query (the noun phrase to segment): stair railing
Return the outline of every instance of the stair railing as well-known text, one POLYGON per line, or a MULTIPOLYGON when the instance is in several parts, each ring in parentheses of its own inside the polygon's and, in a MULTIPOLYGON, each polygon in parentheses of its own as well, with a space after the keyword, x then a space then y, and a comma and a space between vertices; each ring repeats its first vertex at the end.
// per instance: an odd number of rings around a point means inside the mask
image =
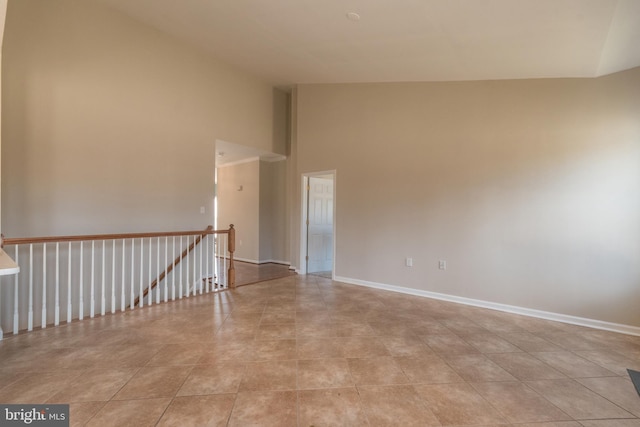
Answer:
POLYGON ((20 274, 0 277, 0 308, 12 307, 12 313, 0 313, 0 341, 3 337, 3 326, 17 335, 20 331, 33 331, 36 324, 44 328, 83 319, 136 308, 219 291, 235 286, 234 252, 235 248, 235 229, 231 224, 228 230, 214 230, 211 226, 199 231, 188 231, 64 236, 25 238, 0 238, 0 245, 20 267, 20 274))

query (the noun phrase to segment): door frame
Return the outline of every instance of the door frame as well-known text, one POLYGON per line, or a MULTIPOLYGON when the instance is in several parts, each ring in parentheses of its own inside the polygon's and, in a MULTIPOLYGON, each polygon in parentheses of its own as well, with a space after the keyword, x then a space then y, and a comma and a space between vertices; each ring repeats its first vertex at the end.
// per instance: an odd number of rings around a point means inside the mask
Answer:
POLYGON ((308 213, 308 191, 309 177, 332 176, 333 186, 333 203, 332 222, 333 226, 332 231, 333 235, 332 268, 332 279, 335 279, 336 273, 336 200, 337 178, 337 170, 329 170, 307 173, 303 173, 301 177, 301 194, 300 249, 300 270, 300 274, 307 274, 308 236, 308 227, 307 223, 308 213))

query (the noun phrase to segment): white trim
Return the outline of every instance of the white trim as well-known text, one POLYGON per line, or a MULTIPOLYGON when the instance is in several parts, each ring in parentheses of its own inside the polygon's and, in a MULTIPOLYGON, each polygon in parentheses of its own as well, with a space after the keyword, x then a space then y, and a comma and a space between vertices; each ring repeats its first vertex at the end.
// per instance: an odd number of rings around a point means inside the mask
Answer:
POLYGON ((633 326, 574 316, 509 305, 445 294, 410 288, 391 285, 339 276, 335 276, 334 280, 340 282, 406 294, 451 302, 521 315, 598 329, 631 335, 640 336, 640 327, 633 326))
POLYGON ((286 156, 282 155, 275 155, 272 157, 260 157, 260 160, 263 161, 267 162, 272 163, 278 162, 286 160, 286 156))
POLYGON ((252 157, 232 162, 221 164, 217 164, 216 167, 219 168, 223 168, 251 162, 258 161, 260 160, 260 157, 255 156, 257 157, 252 157))

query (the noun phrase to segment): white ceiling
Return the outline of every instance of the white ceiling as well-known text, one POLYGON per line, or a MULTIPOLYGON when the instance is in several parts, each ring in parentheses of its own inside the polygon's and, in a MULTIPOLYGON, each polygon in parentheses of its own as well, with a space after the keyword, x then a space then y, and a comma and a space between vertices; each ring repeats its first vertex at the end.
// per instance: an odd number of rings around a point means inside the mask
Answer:
POLYGON ((202 48, 224 61, 246 70, 279 87, 302 83, 479 80, 561 77, 593 77, 640 66, 640 0, 97 0, 161 30, 202 48), (362 17, 357 23, 346 18, 348 12, 357 12, 362 17))

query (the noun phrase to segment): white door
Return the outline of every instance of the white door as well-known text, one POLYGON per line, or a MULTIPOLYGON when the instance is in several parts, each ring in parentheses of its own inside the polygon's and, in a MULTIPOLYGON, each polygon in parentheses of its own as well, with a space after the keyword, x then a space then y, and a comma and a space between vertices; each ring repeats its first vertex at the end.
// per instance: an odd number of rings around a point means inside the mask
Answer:
POLYGON ((332 271, 333 267, 333 178, 327 178, 309 177, 308 202, 308 214, 307 253, 308 257, 307 270, 308 273, 332 271))

